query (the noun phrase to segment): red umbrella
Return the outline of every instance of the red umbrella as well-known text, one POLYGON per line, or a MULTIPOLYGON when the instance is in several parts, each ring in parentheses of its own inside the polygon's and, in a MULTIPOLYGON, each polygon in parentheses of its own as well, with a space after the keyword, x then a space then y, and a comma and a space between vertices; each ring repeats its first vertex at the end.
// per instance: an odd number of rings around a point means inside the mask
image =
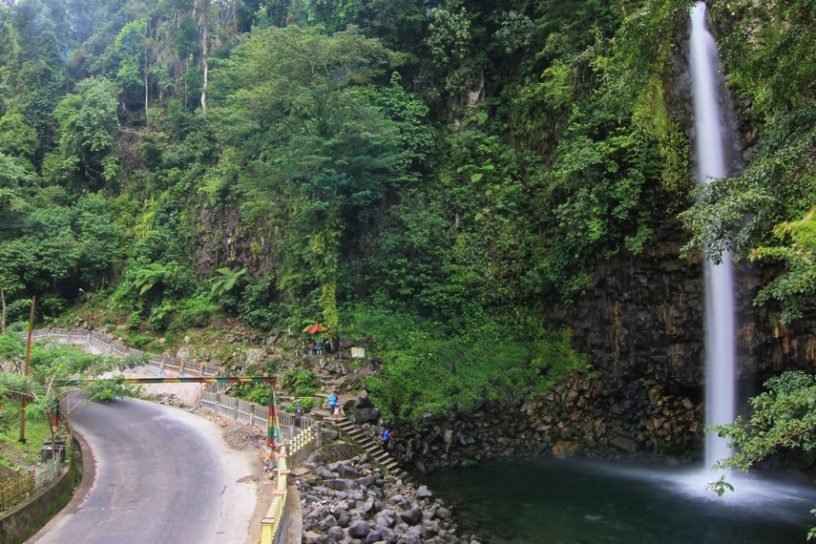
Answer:
POLYGON ((305 330, 303 331, 311 335, 313 335, 319 333, 326 332, 327 330, 326 328, 321 325, 317 323, 315 323, 303 329, 305 330))

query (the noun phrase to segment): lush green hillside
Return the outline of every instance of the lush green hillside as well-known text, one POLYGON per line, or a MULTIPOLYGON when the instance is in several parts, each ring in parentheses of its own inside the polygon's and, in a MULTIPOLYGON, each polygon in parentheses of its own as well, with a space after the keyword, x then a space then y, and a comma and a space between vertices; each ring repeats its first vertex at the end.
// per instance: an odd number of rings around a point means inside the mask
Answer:
MULTIPOLYGON (((804 311, 803 296, 813 292, 812 220, 774 229, 777 223, 800 220, 813 206, 815 1, 758 4, 749 0, 717 2, 712 11, 750 152, 743 176, 715 184, 691 210, 688 90, 684 86, 688 2, 659 0, 615 2, 410 0, 19 0, 0 7, 0 283, 11 321, 24 317, 31 295, 39 297, 41 319, 60 317, 88 299, 134 330, 178 331, 207 324, 214 316, 236 316, 256 329, 302 328, 304 319, 319 319, 333 335, 375 334, 373 321, 405 323, 420 337, 429 330, 453 343, 437 353, 463 353, 512 369, 532 387, 576 363, 562 348, 563 337, 548 330, 547 311, 583 292, 601 260, 644 251, 661 225, 681 213, 696 243, 720 249, 733 231, 739 256, 786 260, 792 273, 769 285, 762 299, 787 303, 792 318, 804 311), (558 364, 542 365, 534 353, 551 353, 558 364), (508 342, 499 354, 479 338, 508 342)), ((395 381, 420 371, 411 347, 393 341, 395 381)), ((502 381, 485 374, 472 387, 493 388, 502 381)))

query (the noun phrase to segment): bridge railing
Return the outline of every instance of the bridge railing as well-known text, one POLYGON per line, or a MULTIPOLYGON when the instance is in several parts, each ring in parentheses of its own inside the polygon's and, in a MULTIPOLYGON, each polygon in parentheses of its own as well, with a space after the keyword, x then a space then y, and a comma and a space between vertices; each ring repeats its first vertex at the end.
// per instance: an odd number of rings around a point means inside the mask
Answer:
POLYGON ((288 476, 290 472, 288 449, 284 445, 280 451, 276 473, 276 484, 270 506, 261 521, 261 544, 284 544, 287 540, 287 525, 284 521, 288 514, 287 508, 288 490, 288 476))

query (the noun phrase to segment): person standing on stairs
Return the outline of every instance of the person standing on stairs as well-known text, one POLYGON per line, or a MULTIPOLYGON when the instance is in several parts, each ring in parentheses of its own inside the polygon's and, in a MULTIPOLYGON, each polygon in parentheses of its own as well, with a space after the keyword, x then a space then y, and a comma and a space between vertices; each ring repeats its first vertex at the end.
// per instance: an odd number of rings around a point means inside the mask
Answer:
POLYGON ((328 397, 328 402, 329 410, 331 414, 335 418, 339 416, 339 407, 338 398, 335 392, 332 392, 328 397))

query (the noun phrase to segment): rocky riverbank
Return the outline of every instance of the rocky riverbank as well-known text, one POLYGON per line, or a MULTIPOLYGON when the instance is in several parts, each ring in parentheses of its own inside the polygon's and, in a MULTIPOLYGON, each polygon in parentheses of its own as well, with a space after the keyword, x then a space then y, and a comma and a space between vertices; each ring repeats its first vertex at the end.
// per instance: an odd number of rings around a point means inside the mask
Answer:
POLYGON ((489 459, 544 455, 567 456, 579 454, 608 458, 654 454, 692 457, 694 452, 699 450, 702 437, 702 404, 685 395, 668 391, 664 386, 646 379, 633 380, 627 386, 611 388, 601 380, 585 375, 576 375, 566 383, 555 387, 545 398, 515 402, 487 402, 472 411, 412 421, 389 422, 388 427, 393 431, 392 452, 402 466, 422 472, 480 462, 489 459))
POLYGON ((303 518, 304 542, 316 544, 369 544, 373 543, 426 544, 480 544, 474 536, 460 534, 451 511, 424 486, 415 486, 387 474, 370 462, 366 454, 351 459, 317 466, 296 479, 303 505, 303 518))

